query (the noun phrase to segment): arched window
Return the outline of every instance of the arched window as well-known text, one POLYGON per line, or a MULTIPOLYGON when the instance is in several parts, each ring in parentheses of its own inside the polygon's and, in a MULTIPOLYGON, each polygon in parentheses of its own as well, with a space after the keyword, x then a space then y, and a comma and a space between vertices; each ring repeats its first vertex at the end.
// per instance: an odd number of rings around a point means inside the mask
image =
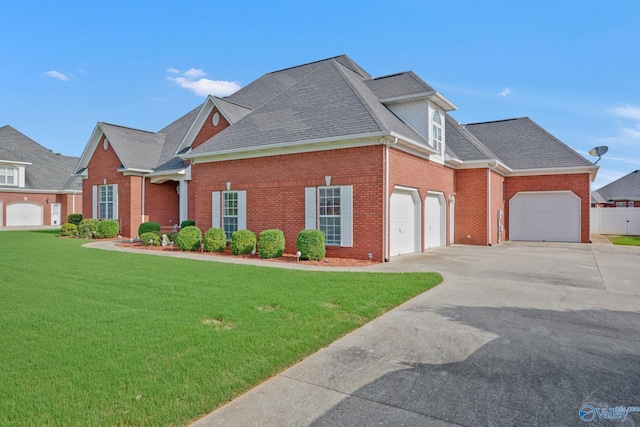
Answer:
POLYGON ((440 152, 442 145, 442 120, 441 115, 437 110, 433 112, 432 121, 432 144, 433 148, 440 152))
POLYGON ((17 172, 15 168, 7 166, 0 166, 0 185, 13 185, 13 186, 17 185, 17 172))

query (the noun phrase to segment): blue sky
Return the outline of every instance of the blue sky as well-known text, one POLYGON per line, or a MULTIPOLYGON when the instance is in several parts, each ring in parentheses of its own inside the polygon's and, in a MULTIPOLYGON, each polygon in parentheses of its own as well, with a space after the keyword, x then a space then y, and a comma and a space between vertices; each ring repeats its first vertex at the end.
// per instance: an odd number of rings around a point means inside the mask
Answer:
POLYGON ((346 53, 375 77, 411 69, 459 107, 451 116, 464 123, 528 116, 584 156, 594 146, 607 145, 610 151, 602 158, 594 190, 640 167, 640 3, 636 0, 563 2, 463 1, 284 1, 258 2, 238 0, 234 2, 191 1, 27 1, 0 4, 0 126, 10 125, 55 152, 79 157, 98 120, 155 132, 203 102, 207 90, 223 96, 268 72, 346 53))

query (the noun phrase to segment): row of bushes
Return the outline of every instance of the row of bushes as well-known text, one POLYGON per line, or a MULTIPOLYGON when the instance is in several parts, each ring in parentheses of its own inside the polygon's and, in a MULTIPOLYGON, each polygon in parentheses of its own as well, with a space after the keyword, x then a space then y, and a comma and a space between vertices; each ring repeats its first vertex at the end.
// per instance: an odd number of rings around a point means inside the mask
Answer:
POLYGON ((61 236, 76 236, 82 238, 112 238, 117 236, 120 228, 119 222, 115 220, 99 220, 91 218, 83 219, 77 224, 70 222, 66 223, 61 226, 61 236))
MULTIPOLYGON (((285 248, 285 240, 283 231, 276 229, 262 231, 257 239, 255 232, 248 230, 239 230, 233 233, 229 244, 231 252, 235 255, 253 253, 257 250, 261 258, 273 258, 282 256, 285 248)), ((226 236, 224 230, 220 228, 212 228, 206 231, 203 237, 200 228, 193 226, 187 226, 179 231, 175 240, 176 244, 180 250, 189 251, 195 251, 203 247, 204 251, 211 252, 221 252, 225 250, 226 244, 226 236)), ((302 230, 297 237, 297 247, 301 254, 300 259, 322 260, 326 254, 324 233, 318 230, 302 230)), ((139 236, 144 243, 160 241, 160 231, 151 231, 139 236)))

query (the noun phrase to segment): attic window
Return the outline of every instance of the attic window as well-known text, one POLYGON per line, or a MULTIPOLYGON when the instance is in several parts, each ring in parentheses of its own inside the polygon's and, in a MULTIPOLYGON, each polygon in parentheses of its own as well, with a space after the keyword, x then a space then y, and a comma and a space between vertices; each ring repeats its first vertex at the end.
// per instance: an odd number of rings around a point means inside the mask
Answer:
POLYGON ((108 145, 109 143, 106 137, 105 137, 103 141, 103 146, 104 150, 107 150, 108 149, 108 145))
POLYGON ((11 167, 6 167, 2 166, 4 167, 0 167, 0 185, 10 185, 14 186, 17 185, 16 178, 16 169, 11 167))
POLYGON ((433 112, 432 121, 432 144, 433 148, 440 152, 442 144, 442 119, 440 114, 437 110, 433 112))
POLYGON ((219 113, 217 112, 213 113, 212 122, 214 126, 218 126, 219 122, 219 113))

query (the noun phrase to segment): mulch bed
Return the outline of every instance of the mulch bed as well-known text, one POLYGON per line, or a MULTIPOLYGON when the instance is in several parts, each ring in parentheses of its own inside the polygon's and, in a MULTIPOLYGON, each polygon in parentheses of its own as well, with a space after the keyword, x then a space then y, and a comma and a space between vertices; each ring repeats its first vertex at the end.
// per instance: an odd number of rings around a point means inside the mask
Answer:
MULTIPOLYGON (((363 267, 372 265, 377 263, 371 261, 332 257, 328 257, 323 261, 297 260, 294 254, 284 254, 282 257, 262 260, 266 262, 295 263, 306 265, 310 265, 328 267, 363 267)), ((122 242, 115 245, 125 247, 144 250, 175 252, 180 250, 176 248, 158 246, 145 246, 140 242, 122 242)), ((224 252, 216 252, 214 253, 197 251, 197 253, 214 257, 231 257, 260 260, 259 255, 244 254, 242 255, 233 255, 228 247, 224 252)))

